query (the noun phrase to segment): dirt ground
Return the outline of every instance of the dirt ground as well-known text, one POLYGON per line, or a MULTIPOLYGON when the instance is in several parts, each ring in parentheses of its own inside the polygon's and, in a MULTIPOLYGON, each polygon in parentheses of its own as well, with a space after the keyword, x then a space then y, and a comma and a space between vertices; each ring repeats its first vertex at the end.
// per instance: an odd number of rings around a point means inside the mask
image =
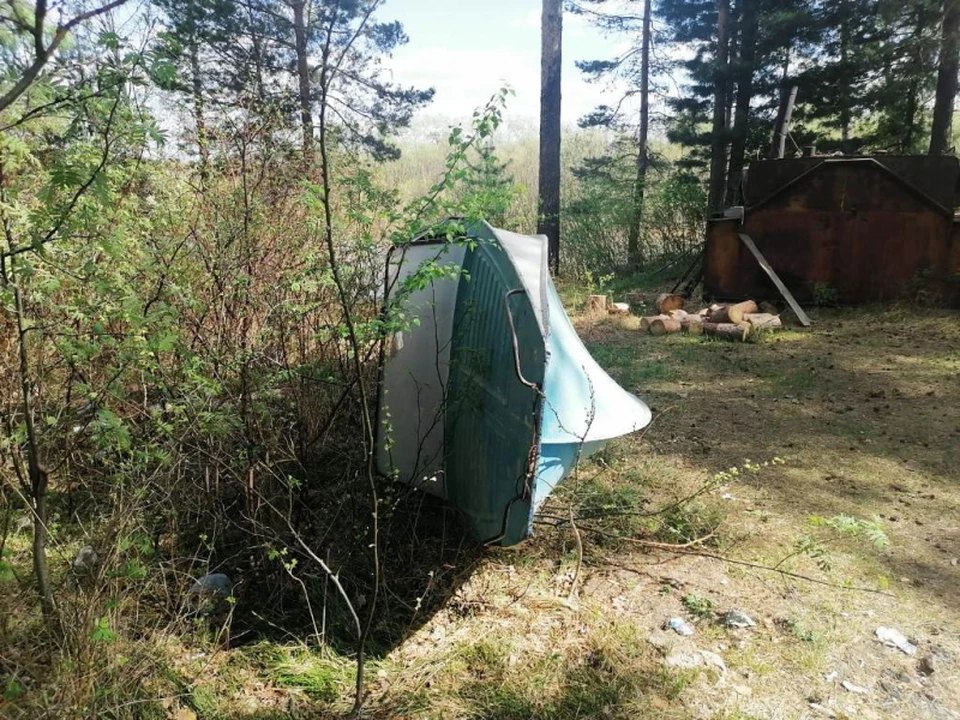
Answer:
POLYGON ((385 687, 382 699, 396 715, 495 717, 914 718, 960 718, 960 512, 960 323, 956 314, 905 308, 815 311, 813 330, 790 330, 757 343, 735 344, 676 336, 659 338, 639 334, 637 318, 578 321, 581 336, 612 375, 651 404, 657 420, 643 436, 624 439, 587 464, 562 497, 582 509, 602 493, 609 507, 642 506, 648 512, 695 491, 725 469, 739 468, 699 499, 700 512, 719 518, 718 542, 708 553, 802 574, 832 585, 823 585, 750 567, 634 546, 583 529, 584 561, 577 572, 579 552, 573 530, 545 528, 527 547, 496 553, 478 570, 450 604, 394 655, 408 670, 441 658, 435 682, 410 693, 409 677, 398 685, 418 701, 398 704, 385 687), (876 523, 890 543, 881 547, 828 521, 839 516, 876 523), (874 634, 879 627, 897 628, 918 646, 914 656, 882 644, 874 634), (758 625, 748 629, 727 629, 718 614, 734 609, 745 611, 758 625), (696 626, 689 639, 660 626, 674 616, 696 626), (777 457, 783 464, 748 471, 777 457))
MULTIPOLYGON (((734 720, 796 718, 960 718, 960 318, 953 312, 898 307, 814 311, 811 330, 790 329, 745 345, 676 335, 660 339, 639 333, 637 317, 576 320, 580 333, 602 366, 654 408, 655 422, 646 432, 620 440, 586 462, 546 509, 534 538, 516 549, 490 551, 406 640, 372 663, 368 715, 385 718, 698 718, 734 720), (875 634, 880 627, 897 629, 917 647, 913 655, 882 644, 875 634), (706 535, 711 538, 680 553, 625 540, 681 544, 706 535), (722 618, 729 610, 744 611, 757 625, 731 629, 722 618), (663 627, 670 618, 684 618, 695 630, 688 638, 663 627), (696 500, 671 508, 674 502, 699 492, 696 500), (566 519, 577 515, 577 533, 566 519)), ((291 647, 259 646, 225 654, 206 676, 219 699, 210 717, 328 717, 348 708, 351 666, 344 660, 291 647)))

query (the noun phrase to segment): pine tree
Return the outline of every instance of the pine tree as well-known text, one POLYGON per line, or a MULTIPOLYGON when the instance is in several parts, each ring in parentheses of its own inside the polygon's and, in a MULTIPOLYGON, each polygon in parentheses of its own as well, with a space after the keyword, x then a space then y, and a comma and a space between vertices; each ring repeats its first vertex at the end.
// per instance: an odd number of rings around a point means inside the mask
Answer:
POLYGON ((363 147, 379 158, 395 157, 399 151, 387 140, 393 131, 408 124, 414 111, 432 100, 433 91, 400 86, 385 79, 378 61, 408 40, 400 23, 378 21, 373 14, 380 4, 357 0, 343 0, 334 4, 310 0, 155 0, 167 15, 170 55, 177 58, 182 75, 189 77, 198 64, 201 70, 192 74, 206 77, 210 101, 225 110, 279 116, 291 127, 299 126, 302 156, 309 163, 313 154, 317 105, 326 104, 344 142, 363 147), (199 63, 192 62, 190 47, 199 46, 199 63))
POLYGON ((929 155, 940 155, 949 151, 952 143, 953 117, 958 86, 958 72, 960 72, 960 0, 945 0, 944 5, 938 67, 938 77, 929 151, 929 155))
POLYGON ((578 61, 577 66, 590 80, 602 82, 614 79, 627 82, 628 94, 640 96, 635 118, 627 114, 626 108, 632 108, 627 97, 620 98, 615 107, 610 105, 600 106, 580 121, 582 127, 602 127, 613 130, 620 136, 634 136, 635 173, 633 178, 627 244, 628 264, 632 270, 641 270, 644 264, 644 255, 641 239, 643 224, 643 212, 648 172, 651 165, 651 155, 649 146, 650 116, 651 76, 665 69, 663 65, 656 66, 652 58, 653 32, 653 13, 651 0, 640 0, 623 7, 618 3, 612 11, 607 9, 608 0, 587 0, 574 7, 574 12, 587 15, 607 34, 626 35, 632 43, 614 59, 578 61))

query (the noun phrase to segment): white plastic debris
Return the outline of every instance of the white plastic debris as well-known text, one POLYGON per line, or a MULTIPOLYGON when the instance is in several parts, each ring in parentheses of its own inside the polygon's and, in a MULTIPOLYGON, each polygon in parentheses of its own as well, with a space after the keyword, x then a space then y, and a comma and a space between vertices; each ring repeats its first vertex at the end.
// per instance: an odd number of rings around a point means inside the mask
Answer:
POLYGON ((679 634, 683 636, 690 636, 694 635, 694 628, 681 617, 676 617, 670 619, 666 624, 666 626, 672 629, 679 634))
POLYGON ((914 655, 918 647, 912 643, 898 630, 894 628, 889 628, 880 626, 875 632, 876 636, 882 643, 888 647, 896 648, 908 655, 914 655))
POLYGON ((755 627, 756 623, 751 617, 744 612, 739 610, 733 610, 725 613, 721 616, 721 620, 725 626, 732 628, 742 628, 755 627))
POLYGON ((842 681, 841 684, 842 687, 849 692, 857 694, 869 694, 869 690, 864 687, 858 686, 848 681, 842 681))

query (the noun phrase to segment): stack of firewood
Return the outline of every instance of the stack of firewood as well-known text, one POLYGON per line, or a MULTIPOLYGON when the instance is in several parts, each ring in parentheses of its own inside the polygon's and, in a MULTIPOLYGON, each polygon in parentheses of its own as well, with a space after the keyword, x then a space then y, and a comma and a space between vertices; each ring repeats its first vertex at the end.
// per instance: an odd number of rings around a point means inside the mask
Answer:
POLYGON ((642 331, 655 335, 664 335, 680 332, 696 335, 710 335, 737 341, 744 341, 757 331, 776 331, 783 327, 776 307, 765 303, 759 305, 751 300, 733 304, 715 304, 695 312, 684 310, 685 300, 681 295, 661 294, 656 301, 657 315, 642 317, 640 327, 642 331))

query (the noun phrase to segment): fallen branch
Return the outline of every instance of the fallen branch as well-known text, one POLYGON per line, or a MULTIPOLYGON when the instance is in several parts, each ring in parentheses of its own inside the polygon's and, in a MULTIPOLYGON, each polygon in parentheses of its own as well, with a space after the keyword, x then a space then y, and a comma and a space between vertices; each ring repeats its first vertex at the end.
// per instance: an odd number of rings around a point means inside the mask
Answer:
POLYGON ((834 588, 880 595, 893 598, 897 597, 892 593, 874 588, 842 584, 828 581, 774 567, 734 559, 706 552, 686 550, 680 550, 681 554, 704 557, 736 565, 779 574, 788 577, 834 588))

